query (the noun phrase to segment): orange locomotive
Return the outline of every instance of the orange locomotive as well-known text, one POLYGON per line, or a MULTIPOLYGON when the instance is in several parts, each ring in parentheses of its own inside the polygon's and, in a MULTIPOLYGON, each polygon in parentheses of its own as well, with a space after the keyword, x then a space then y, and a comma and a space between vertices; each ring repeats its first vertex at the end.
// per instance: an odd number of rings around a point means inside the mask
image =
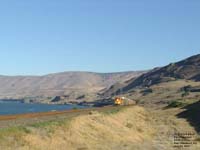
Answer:
POLYGON ((124 98, 122 97, 116 97, 114 100, 114 104, 117 105, 122 105, 123 103, 124 98))
POLYGON ((120 106, 119 105, 125 106, 132 105, 136 105, 136 101, 129 99, 125 97, 115 97, 114 100, 114 105, 120 106))

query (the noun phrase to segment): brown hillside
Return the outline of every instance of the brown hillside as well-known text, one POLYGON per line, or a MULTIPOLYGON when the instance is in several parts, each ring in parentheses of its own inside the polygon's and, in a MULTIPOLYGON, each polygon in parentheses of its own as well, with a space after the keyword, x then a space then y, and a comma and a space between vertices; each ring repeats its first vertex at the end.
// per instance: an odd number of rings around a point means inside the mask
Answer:
POLYGON ((103 73, 81 72, 64 72, 62 73, 53 74, 42 76, 0 76, 0 98, 18 98, 30 96, 45 96, 68 95, 72 95, 72 94, 76 95, 88 93, 95 93, 102 89, 106 88, 117 82, 122 81, 122 82, 128 79, 132 78, 141 74, 141 72, 132 72, 110 73, 103 73))
MULTIPOLYGON (((124 86, 120 86, 121 90, 124 92, 128 91, 137 87, 149 87, 149 86, 165 82, 174 81, 178 79, 184 79, 189 80, 200 81, 200 54, 193 56, 186 59, 178 62, 176 63, 172 63, 164 67, 156 68, 136 78, 134 78, 124 83, 124 86)), ((106 93, 109 93, 109 91, 106 91, 106 93)), ((118 89, 114 91, 116 92, 118 89)))

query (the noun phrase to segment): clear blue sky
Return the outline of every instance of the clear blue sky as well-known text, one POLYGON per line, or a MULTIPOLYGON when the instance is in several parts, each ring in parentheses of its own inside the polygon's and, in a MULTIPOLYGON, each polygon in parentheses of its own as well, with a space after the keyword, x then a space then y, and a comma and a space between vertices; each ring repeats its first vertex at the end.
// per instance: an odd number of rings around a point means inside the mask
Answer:
POLYGON ((102 0, 1 0, 0 5, 0 74, 9 75, 37 75, 63 71, 84 71, 107 72, 113 72, 131 70, 143 70, 165 65, 182 59, 192 55, 200 53, 200 0, 102 0))

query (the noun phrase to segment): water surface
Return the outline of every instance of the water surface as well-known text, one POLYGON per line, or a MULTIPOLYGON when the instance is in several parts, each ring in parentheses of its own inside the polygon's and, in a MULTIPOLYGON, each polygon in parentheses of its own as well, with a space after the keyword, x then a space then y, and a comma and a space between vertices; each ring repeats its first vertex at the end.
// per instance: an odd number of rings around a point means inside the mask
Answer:
POLYGON ((38 112, 57 111, 55 110, 67 110, 75 108, 85 108, 85 107, 77 105, 58 105, 42 104, 27 103, 23 103, 19 101, 8 101, 0 100, 0 115, 17 114, 31 113, 38 112))

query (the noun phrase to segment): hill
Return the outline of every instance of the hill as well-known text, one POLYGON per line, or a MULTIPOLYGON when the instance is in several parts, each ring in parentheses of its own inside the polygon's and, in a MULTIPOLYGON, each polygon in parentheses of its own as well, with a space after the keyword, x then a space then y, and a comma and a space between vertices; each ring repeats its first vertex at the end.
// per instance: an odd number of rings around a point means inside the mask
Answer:
POLYGON ((183 60, 176 63, 172 63, 166 66, 158 68, 153 69, 146 73, 145 73, 138 77, 128 80, 123 83, 119 84, 114 84, 107 90, 102 93, 102 97, 107 98, 112 97, 116 95, 122 95, 129 98, 134 100, 141 104, 144 104, 148 106, 152 106, 151 103, 157 107, 161 105, 167 105, 172 102, 178 104, 189 104, 196 101, 200 99, 200 55, 196 55, 183 60))
POLYGON ((108 87, 117 82, 122 82, 128 79, 141 75, 142 72, 131 72, 109 73, 103 73, 83 72, 62 72, 64 73, 59 73, 46 75, 42 76, 0 76, 0 99, 7 98, 15 98, 13 99, 28 97, 48 97, 61 96, 65 95, 69 99, 76 99, 77 97, 82 98, 80 97, 88 94, 91 95, 95 95, 99 91, 108 87))
POLYGON ((142 75, 136 79, 131 80, 128 85, 124 87, 125 92, 126 91, 138 86, 149 86, 160 83, 164 82, 171 81, 178 79, 182 79, 191 80, 200 81, 200 54, 193 56, 181 61, 176 63, 172 63, 164 67, 158 68, 156 68, 151 71, 147 73, 142 75))
POLYGON ((178 62, 176 63, 172 63, 166 66, 158 68, 153 69, 148 72, 143 74, 140 76, 136 78, 131 79, 127 81, 122 84, 116 84, 110 87, 110 89, 104 92, 104 95, 107 95, 115 93, 119 93, 119 89, 125 93, 134 89, 134 88, 141 87, 150 87, 150 86, 166 82, 174 81, 180 79, 191 80, 196 81, 200 81, 200 54, 193 56, 186 59, 178 62))

